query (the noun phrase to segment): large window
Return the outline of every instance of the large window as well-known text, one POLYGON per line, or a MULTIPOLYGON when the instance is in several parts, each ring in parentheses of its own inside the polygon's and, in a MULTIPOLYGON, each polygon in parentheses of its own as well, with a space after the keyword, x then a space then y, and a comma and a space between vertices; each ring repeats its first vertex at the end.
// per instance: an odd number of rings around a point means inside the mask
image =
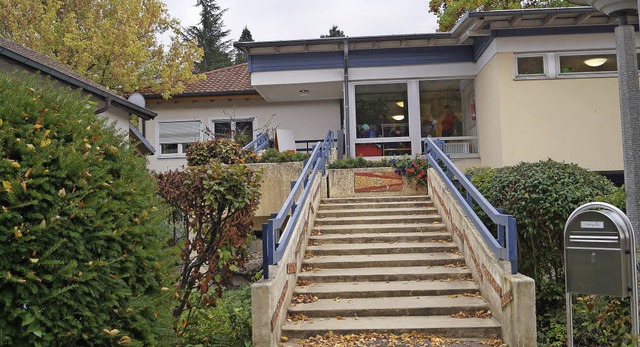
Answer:
MULTIPOLYGON (((615 51, 591 51, 589 52, 528 53, 515 55, 516 71, 515 75, 516 79, 537 79, 560 78, 576 78, 609 77, 617 75, 617 63, 615 51)), ((640 53, 638 56, 640 60, 640 53)))
POLYGON ((226 138, 233 139, 242 146, 246 145, 253 140, 254 119, 227 119, 223 120, 212 120, 212 129, 214 138, 226 138))
POLYGON ((355 85, 356 115, 356 143, 355 147, 356 155, 367 156, 376 156, 406 154, 411 154, 411 146, 409 141, 409 124, 407 83, 391 83, 393 84, 361 85, 355 85))
POLYGON ((185 121, 163 122, 158 122, 158 133, 161 155, 172 155, 181 156, 185 154, 188 147, 191 143, 201 140, 201 122, 196 120, 193 121, 185 121))

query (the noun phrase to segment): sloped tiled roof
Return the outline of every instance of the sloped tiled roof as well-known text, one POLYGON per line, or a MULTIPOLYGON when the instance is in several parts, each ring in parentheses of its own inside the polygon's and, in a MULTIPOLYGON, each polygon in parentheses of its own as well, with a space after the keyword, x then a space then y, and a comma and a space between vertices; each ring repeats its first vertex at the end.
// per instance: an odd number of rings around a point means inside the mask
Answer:
MULTIPOLYGON (((240 64, 226 67, 204 73, 207 79, 198 81, 187 86, 181 94, 177 94, 172 97, 206 96, 215 95, 251 95, 258 94, 256 90, 252 87, 247 63, 240 64)), ((144 94, 149 98, 160 97, 159 95, 144 94)))
POLYGON ((103 86, 79 74, 69 67, 45 55, 5 38, 0 37, 0 55, 27 66, 40 71, 70 85, 81 88, 92 94, 100 96, 104 98, 111 97, 111 102, 122 106, 131 112, 145 119, 150 119, 158 115, 154 112, 136 105, 130 102, 126 99, 112 92, 103 86))

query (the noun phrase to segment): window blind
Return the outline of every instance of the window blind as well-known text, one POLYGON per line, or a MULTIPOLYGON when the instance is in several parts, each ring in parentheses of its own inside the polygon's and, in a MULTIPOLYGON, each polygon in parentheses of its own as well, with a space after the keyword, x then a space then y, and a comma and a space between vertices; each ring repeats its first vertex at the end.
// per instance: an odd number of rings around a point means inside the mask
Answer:
POLYGON ((200 121, 181 121, 179 122, 167 122, 159 123, 159 143, 191 143, 200 140, 200 121))

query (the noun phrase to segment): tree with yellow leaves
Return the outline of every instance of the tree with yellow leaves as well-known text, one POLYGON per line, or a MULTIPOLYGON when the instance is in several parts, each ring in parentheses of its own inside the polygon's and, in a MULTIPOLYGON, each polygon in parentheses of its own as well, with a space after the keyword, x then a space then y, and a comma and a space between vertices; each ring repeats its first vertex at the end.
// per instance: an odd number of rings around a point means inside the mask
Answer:
POLYGON ((171 18, 162 0, 0 0, 0 35, 50 56, 96 82, 122 94, 144 89, 167 96, 182 92, 185 85, 199 79, 193 72, 194 62, 201 58, 202 52, 195 44, 181 40, 180 25, 177 19, 171 18), (164 45, 158 41, 159 34, 171 34, 171 44, 164 45))

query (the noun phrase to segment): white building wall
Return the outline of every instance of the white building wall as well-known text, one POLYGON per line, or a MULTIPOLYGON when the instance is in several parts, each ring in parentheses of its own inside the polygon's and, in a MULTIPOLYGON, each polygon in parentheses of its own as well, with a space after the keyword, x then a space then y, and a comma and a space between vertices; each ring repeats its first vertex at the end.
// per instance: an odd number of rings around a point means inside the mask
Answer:
POLYGON ((171 100, 159 103, 149 102, 147 108, 159 113, 155 120, 146 122, 146 137, 156 149, 156 154, 148 157, 149 161, 148 168, 158 172, 176 169, 187 164, 184 156, 175 157, 163 156, 160 149, 157 130, 159 121, 200 120, 207 128, 213 119, 227 119, 234 118, 238 119, 255 118, 254 127, 254 134, 275 128, 292 130, 295 140, 309 140, 322 139, 329 130, 337 131, 340 127, 340 104, 339 100, 319 101, 270 103, 260 99, 232 99, 228 100, 202 101, 181 101, 175 102, 171 100))

